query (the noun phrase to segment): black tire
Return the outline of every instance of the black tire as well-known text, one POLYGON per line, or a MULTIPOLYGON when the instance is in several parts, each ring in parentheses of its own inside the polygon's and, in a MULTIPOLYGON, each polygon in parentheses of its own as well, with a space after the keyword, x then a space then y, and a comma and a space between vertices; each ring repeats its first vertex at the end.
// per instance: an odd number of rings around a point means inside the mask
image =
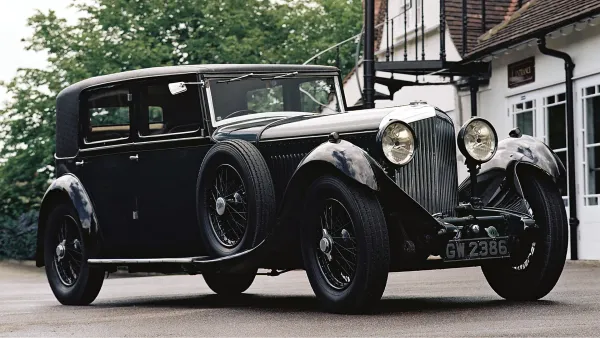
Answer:
POLYGON ((302 250, 304 265, 312 288, 324 308, 328 311, 338 313, 350 313, 367 312, 380 300, 385 289, 389 271, 390 257, 388 233, 383 211, 377 198, 373 192, 352 182, 347 182, 335 176, 326 175, 319 178, 308 188, 304 210, 305 220, 301 225, 302 250), (330 223, 328 223, 326 212, 330 212, 330 223), (321 249, 322 242, 326 249, 321 249))
POLYGON ((204 245, 210 255, 219 257, 234 254, 252 248, 257 245, 265 238, 266 234, 275 218, 276 207, 274 186, 267 164, 258 149, 248 142, 240 140, 227 140, 216 144, 209 150, 202 163, 198 176, 196 189, 198 221, 202 231, 204 245), (224 214, 218 214, 216 200, 223 197, 222 209, 224 214), (225 175, 225 181, 233 180, 231 185, 221 183, 223 179, 218 175, 225 175), (225 196, 215 196, 217 192, 225 196))
POLYGON ((218 295, 229 297, 236 296, 246 291, 252 284, 256 276, 257 269, 246 273, 225 273, 207 272, 202 274, 205 281, 209 288, 218 295))
POLYGON ((80 220, 73 206, 69 203, 64 203, 56 206, 49 214, 45 227, 44 242, 44 259, 46 275, 54 295, 61 304, 68 305, 87 305, 94 301, 99 293, 104 281, 104 270, 90 267, 87 261, 89 253, 84 243, 80 220), (63 249, 60 256, 58 246, 62 244, 63 249))
POLYGON ((496 263, 483 265, 482 270, 490 286, 499 296, 508 300, 524 301, 537 300, 547 295, 556 284, 563 270, 566 258, 568 241, 567 222, 565 207, 557 187, 549 178, 531 173, 527 179, 521 181, 524 195, 539 229, 529 236, 525 236, 519 240, 519 245, 513 249, 514 255, 510 260, 496 263))

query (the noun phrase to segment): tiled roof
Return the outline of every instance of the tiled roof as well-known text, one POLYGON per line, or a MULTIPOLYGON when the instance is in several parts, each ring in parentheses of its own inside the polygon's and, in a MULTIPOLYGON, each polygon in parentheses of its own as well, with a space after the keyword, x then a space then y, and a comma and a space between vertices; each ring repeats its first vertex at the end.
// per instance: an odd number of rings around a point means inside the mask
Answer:
POLYGON ((571 23, 581 20, 600 13, 600 0, 531 0, 508 18, 479 38, 478 44, 471 50, 467 53, 466 59, 475 59, 483 56, 493 51, 508 47, 515 44, 534 38, 542 36, 571 23))
MULTIPOLYGON (((453 42, 460 54, 462 54, 463 38, 462 34, 463 24, 462 14, 463 8, 462 0, 445 0, 446 20, 453 42)), ((468 19, 467 30, 467 52, 477 45, 477 38, 484 33, 482 25, 482 0, 467 0, 467 15, 468 19)), ((486 31, 502 22, 513 9, 517 6, 517 0, 485 0, 485 15, 486 31)))

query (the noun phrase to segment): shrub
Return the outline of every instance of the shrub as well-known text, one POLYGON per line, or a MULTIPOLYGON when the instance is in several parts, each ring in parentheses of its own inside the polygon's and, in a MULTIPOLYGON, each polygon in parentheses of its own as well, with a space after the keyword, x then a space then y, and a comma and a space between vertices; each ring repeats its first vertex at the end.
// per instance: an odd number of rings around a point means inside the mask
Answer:
POLYGON ((30 211, 21 215, 18 219, 4 218, 0 218, 0 258, 5 258, 25 260, 34 259, 35 255, 36 247, 37 227, 38 215, 36 211, 30 211))

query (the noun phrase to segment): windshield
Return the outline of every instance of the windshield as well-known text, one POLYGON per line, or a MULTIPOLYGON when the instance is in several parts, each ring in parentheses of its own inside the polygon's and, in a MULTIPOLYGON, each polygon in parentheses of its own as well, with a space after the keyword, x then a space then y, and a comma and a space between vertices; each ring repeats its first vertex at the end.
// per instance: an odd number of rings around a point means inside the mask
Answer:
POLYGON ((211 79, 207 82, 212 101, 213 115, 213 120, 217 125, 231 121, 247 119, 254 117, 276 115, 323 114, 341 112, 334 76, 323 77, 295 75, 296 73, 279 75, 249 74, 235 78, 227 78, 211 79))

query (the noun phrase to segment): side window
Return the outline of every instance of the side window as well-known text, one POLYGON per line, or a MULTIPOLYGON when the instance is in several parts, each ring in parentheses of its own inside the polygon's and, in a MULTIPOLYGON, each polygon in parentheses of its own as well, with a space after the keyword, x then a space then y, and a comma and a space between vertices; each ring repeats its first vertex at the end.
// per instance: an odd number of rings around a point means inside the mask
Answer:
POLYGON ((111 89, 107 90, 96 90, 91 92, 87 99, 86 107, 88 120, 87 123, 87 129, 84 134, 86 143, 90 143, 103 141, 125 139, 129 137, 130 125, 130 112, 129 91, 126 89, 111 89))
POLYGON ((194 132, 198 130, 202 127, 202 115, 198 91, 195 86, 189 85, 186 92, 173 96, 168 89, 168 83, 180 81, 195 81, 192 79, 174 79, 170 78, 158 83, 146 84, 142 86, 141 122, 139 128, 140 136, 145 137, 169 134, 194 132))

